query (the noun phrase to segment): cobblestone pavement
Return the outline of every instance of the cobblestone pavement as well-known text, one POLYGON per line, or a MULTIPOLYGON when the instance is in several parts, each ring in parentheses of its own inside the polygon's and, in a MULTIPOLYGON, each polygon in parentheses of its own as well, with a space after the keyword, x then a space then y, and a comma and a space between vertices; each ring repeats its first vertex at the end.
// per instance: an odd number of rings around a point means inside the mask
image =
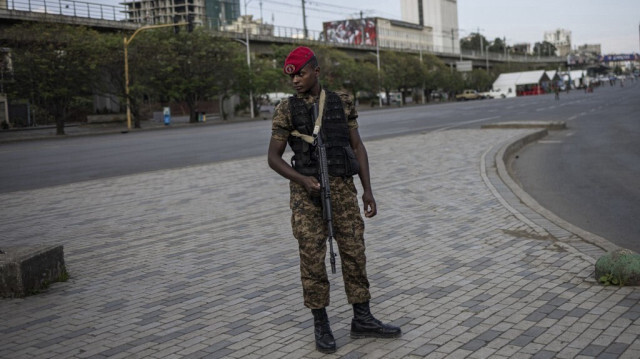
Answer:
POLYGON ((5 358, 406 358, 640 358, 640 288, 603 286, 592 280, 594 259, 603 251, 521 209, 497 177, 494 159, 499 147, 533 130, 449 130, 367 142, 372 170, 372 181, 379 208, 378 217, 366 220, 368 270, 372 287, 372 311, 380 319, 403 327, 403 337, 398 339, 351 339, 348 334, 352 311, 345 298, 340 275, 332 275, 332 303, 328 311, 338 346, 336 354, 324 355, 315 350, 311 312, 302 305, 296 242, 291 235, 287 182, 267 167, 266 155, 255 158, 78 183, 64 186, 0 195, 2 205, 0 245, 48 243, 64 245, 70 281, 53 284, 47 292, 22 299, 0 299, 0 357, 5 358))

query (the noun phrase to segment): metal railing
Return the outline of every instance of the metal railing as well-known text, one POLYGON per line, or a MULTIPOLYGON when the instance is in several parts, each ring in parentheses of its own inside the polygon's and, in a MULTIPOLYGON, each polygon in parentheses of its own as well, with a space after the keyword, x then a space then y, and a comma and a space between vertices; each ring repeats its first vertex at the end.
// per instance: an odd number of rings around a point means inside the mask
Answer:
MULTIPOLYGON (((120 21, 129 21, 126 5, 118 6, 106 5, 81 1, 69 0, 5 0, 9 10, 32 12, 83 18, 120 21)), ((543 62, 560 62, 564 59, 557 57, 543 57, 532 55, 518 55, 493 52, 485 53, 474 51, 456 51, 449 46, 440 48, 431 46, 421 48, 401 42, 386 42, 382 40, 380 50, 392 50, 397 51, 430 53, 451 58, 458 57, 463 60, 510 62, 524 62, 528 63, 543 62)), ((323 38, 323 32, 316 30, 307 30, 307 36, 305 40, 304 29, 290 27, 272 26, 268 34, 249 34, 251 40, 260 40, 264 41, 275 40, 279 42, 294 42, 305 41, 328 44, 323 38)), ((343 48, 360 49, 370 51, 376 51, 376 46, 359 44, 335 43, 330 44, 343 48)), ((135 22, 139 25, 152 24, 148 22, 135 22)), ((233 31, 221 31, 233 36, 233 31)), ((213 22, 209 21, 210 29, 213 22)), ((213 31, 219 30, 212 27, 213 31)), ((238 35, 244 37, 244 33, 238 35)))
POLYGON ((6 10, 10 10, 30 12, 57 15, 116 21, 126 20, 125 6, 114 6, 80 1, 64 0, 6 0, 6 10))

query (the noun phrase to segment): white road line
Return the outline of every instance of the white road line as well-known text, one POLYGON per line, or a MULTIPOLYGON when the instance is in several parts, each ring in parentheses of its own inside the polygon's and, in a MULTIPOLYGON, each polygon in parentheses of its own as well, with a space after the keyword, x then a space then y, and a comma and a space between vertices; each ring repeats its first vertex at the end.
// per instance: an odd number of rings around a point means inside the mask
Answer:
POLYGON ((569 121, 574 120, 578 118, 578 115, 574 115, 567 119, 569 121))
POLYGON ((496 119, 500 118, 502 116, 493 116, 495 117, 491 117, 473 120, 462 122, 454 125, 441 128, 434 131, 434 132, 438 132, 461 126, 472 123, 485 121, 489 120, 496 119))

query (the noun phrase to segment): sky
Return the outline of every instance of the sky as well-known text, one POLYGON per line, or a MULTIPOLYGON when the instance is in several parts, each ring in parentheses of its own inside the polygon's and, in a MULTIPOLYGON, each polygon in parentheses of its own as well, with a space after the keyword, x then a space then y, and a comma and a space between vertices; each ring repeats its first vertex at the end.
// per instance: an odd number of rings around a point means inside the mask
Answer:
MULTIPOLYGON (((640 0, 458 0, 458 19, 461 37, 479 31, 486 39, 506 38, 507 44, 527 42, 531 44, 542 41, 545 31, 553 31, 560 28, 572 31, 572 46, 587 44, 600 44, 603 54, 624 53, 640 53, 640 0)), ((339 20, 360 17, 361 10, 364 17, 380 17, 401 20, 400 0, 306 0, 305 10, 308 29, 321 31, 323 21, 339 20)), ((303 28, 302 0, 240 0, 241 14, 245 14, 245 2, 248 13, 276 26, 303 28)), ((117 5, 122 0, 90 0, 89 2, 117 5)))

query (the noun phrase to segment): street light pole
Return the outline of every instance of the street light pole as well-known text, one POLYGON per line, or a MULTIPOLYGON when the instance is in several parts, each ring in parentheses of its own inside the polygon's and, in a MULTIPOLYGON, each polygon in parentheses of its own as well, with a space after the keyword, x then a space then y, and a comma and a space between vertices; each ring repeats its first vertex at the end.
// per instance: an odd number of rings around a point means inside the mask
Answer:
POLYGON ((304 39, 307 40, 308 38, 308 33, 306 21, 305 4, 305 0, 302 0, 302 7, 303 25, 303 29, 304 39))
MULTIPOLYGON (((241 43, 245 45, 247 50, 247 64, 250 72, 251 71, 250 52, 248 32, 244 31, 246 32, 246 40, 234 39, 236 41, 241 43)), ((254 111, 253 100, 252 88, 250 88, 249 93, 250 111, 251 118, 255 117, 254 111)))
POLYGON ((485 48, 486 58, 486 71, 489 72, 489 55, 488 51, 489 45, 488 43, 485 48))
POLYGON ((124 40, 124 53, 125 87, 126 105, 127 125, 127 129, 131 131, 131 103, 130 99, 129 78, 128 53, 128 46, 133 40, 136 35, 140 32, 146 30, 160 28, 180 26, 185 26, 189 25, 189 22, 182 22, 178 23, 157 25, 148 25, 138 28, 128 39, 125 35, 124 40))
POLYGON ((379 39, 377 31, 378 31, 378 26, 376 22, 376 51, 377 63, 378 83, 378 91, 379 105, 380 109, 382 107, 381 90, 381 71, 380 62, 379 43, 379 39))
MULTIPOLYGON (((245 25, 246 45, 246 52, 247 62, 249 73, 251 77, 251 60, 250 51, 249 34, 248 29, 245 25)), ((250 114, 252 120, 254 117, 254 107, 252 89, 252 80, 250 76, 250 86, 249 94, 250 110, 250 114)))

